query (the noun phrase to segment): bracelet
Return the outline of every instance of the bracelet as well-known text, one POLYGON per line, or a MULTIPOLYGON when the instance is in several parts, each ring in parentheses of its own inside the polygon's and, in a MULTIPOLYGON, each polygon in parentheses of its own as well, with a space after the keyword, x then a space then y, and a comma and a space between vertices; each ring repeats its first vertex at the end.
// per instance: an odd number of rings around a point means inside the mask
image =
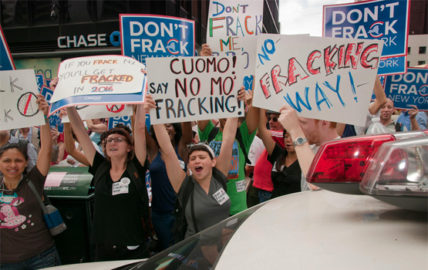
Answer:
POLYGON ((47 116, 45 115, 44 114, 44 119, 46 124, 49 124, 49 121, 47 116))

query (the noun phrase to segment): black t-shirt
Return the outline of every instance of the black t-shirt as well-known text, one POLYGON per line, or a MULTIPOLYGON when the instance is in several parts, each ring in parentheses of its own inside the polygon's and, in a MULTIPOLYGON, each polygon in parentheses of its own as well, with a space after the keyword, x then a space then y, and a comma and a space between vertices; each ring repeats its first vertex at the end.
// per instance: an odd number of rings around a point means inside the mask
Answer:
MULTIPOLYGON (((109 168, 95 185, 94 231, 95 235, 95 240, 97 244, 138 245, 145 242, 145 236, 142 222, 143 210, 142 201, 135 185, 130 178, 127 168, 118 182, 113 182, 109 172, 111 165, 104 157, 97 152, 94 158, 93 164, 88 171, 94 175, 103 162, 107 162, 109 168)), ((142 166, 136 158, 132 159, 140 177, 137 181, 143 181, 147 168, 142 166)), ((141 184, 145 187, 145 182, 141 184)))
POLYGON ((272 155, 268 156, 268 160, 273 166, 271 176, 274 188, 272 192, 272 198, 284 195, 301 191, 301 169, 298 160, 297 160, 289 166, 281 165, 281 170, 279 171, 276 170, 276 163, 284 150, 277 144, 275 144, 275 147, 272 153, 272 155))

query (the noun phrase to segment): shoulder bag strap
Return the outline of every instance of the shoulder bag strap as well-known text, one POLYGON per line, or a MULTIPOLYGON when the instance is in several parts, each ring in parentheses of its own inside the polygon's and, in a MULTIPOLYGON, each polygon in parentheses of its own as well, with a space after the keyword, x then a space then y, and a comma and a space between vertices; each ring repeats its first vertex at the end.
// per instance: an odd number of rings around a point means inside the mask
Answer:
POLYGON ((30 188, 34 194, 41 207, 44 214, 47 214, 48 212, 46 207, 41 199, 41 198, 38 193, 35 187, 32 182, 28 179, 27 178, 27 183, 30 188))
POLYGON ((196 221, 194 207, 194 193, 192 189, 191 198, 191 203, 190 201, 191 205, 190 204, 191 208, 191 213, 193 225, 194 225, 195 233, 198 233, 199 231, 196 221))

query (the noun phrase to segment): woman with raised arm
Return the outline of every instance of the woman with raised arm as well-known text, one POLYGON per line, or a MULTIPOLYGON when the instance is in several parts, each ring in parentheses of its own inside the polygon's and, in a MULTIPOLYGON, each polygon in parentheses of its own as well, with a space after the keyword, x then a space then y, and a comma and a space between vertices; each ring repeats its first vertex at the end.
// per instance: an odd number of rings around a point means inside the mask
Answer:
POLYGON ((96 260, 117 260, 143 258, 149 255, 147 242, 150 229, 148 228, 149 220, 147 191, 145 187, 145 173, 147 169, 146 158, 145 117, 143 105, 139 104, 137 109, 133 134, 134 139, 125 128, 114 128, 106 131, 104 143, 105 158, 96 151, 75 108, 67 108, 67 113, 74 132, 90 164, 89 172, 94 175, 93 183, 95 187, 95 199, 94 216, 95 256, 96 260))
POLYGON ((272 198, 292 193, 301 191, 301 171, 293 143, 290 136, 284 128, 284 141, 285 149, 275 142, 270 132, 266 127, 266 111, 262 108, 260 111, 259 135, 263 142, 268 153, 268 161, 273 165, 271 175, 273 185, 272 198))
MULTIPOLYGON (((169 136, 164 125, 154 125, 156 136, 164 162, 166 166, 167 174, 173 188, 176 193, 184 211, 187 224, 187 230, 184 237, 190 236, 228 217, 229 217, 230 200, 225 189, 227 179, 226 175, 230 167, 232 155, 232 146, 234 141, 237 128, 238 118, 229 118, 226 123, 219 157, 216 159, 212 150, 207 144, 201 143, 190 146, 188 150, 188 162, 187 166, 190 170, 192 175, 188 177, 182 168, 169 136), (183 206, 184 194, 189 185, 191 187, 190 198, 183 206)), ((151 96, 147 95, 145 101, 146 110, 155 108, 156 106, 151 96)))
POLYGON ((42 95, 38 95, 37 101, 39 108, 45 115, 46 123, 40 127, 40 139, 41 145, 36 164, 27 174, 26 168, 28 164, 27 145, 20 143, 12 143, 4 145, 0 149, 0 170, 3 175, 0 180, 0 249, 1 253, 0 258, 1 269, 37 269, 59 265, 60 261, 53 239, 45 223, 40 204, 34 192, 30 187, 31 183, 40 197, 42 197, 45 180, 49 170, 51 157, 52 146, 52 142, 49 124, 46 117, 48 113, 48 105, 42 95))

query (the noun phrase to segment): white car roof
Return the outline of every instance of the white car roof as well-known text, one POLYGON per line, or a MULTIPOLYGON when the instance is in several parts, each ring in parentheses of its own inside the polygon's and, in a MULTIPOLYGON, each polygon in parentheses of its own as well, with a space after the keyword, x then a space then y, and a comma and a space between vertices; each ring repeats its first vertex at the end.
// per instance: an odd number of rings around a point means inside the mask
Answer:
POLYGON ((346 195, 322 190, 297 193, 281 197, 268 202, 249 217, 232 237, 222 254, 215 269, 348 269, 377 269, 428 269, 428 225, 426 213, 421 213, 404 210, 377 200, 365 195, 346 195))

